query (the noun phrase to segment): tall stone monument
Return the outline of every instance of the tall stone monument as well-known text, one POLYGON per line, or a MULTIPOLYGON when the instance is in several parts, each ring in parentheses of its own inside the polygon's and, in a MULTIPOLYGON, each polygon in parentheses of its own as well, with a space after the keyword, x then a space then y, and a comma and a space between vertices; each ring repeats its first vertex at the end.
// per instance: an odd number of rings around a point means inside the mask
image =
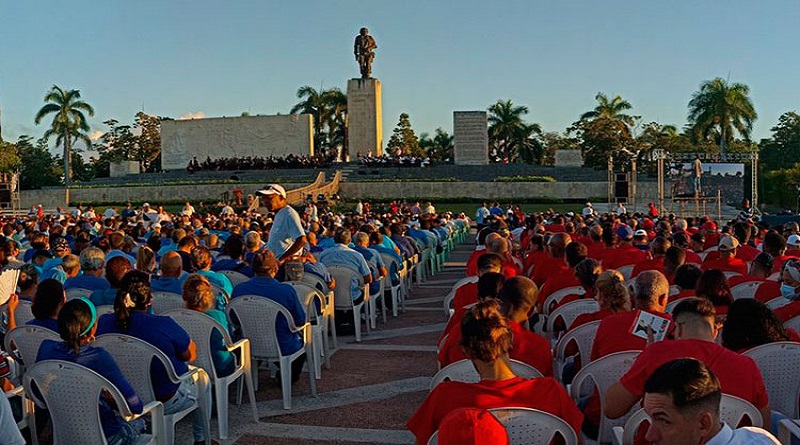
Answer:
POLYGON ((362 28, 354 41, 354 56, 359 65, 361 77, 349 80, 347 89, 348 107, 348 130, 349 150, 351 155, 360 152, 364 155, 382 156, 383 152, 381 84, 378 79, 371 77, 372 62, 375 56, 374 51, 377 47, 374 38, 368 34, 367 28, 362 28))
POLYGON ((486 111, 454 111, 454 161, 456 165, 488 165, 488 115, 486 111))

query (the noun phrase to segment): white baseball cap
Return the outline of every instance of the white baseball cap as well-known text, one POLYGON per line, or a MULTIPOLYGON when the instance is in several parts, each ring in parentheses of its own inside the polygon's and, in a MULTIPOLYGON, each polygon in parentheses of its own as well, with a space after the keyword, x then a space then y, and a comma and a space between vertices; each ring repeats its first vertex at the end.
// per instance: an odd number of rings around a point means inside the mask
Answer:
POLYGON ((260 196, 265 196, 275 194, 279 195, 284 198, 286 198, 286 193, 285 189, 281 185, 275 184, 268 184, 262 189, 257 191, 256 194, 260 196))
POLYGON ((797 234, 791 234, 787 239, 786 243, 789 245, 796 246, 800 246, 800 236, 797 234))

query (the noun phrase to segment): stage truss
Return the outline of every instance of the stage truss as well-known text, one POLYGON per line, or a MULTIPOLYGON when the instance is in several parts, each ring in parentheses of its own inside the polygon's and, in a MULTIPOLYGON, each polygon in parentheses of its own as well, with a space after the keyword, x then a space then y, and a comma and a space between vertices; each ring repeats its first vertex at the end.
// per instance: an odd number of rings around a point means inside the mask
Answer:
MULTIPOLYGON (((656 149, 652 151, 652 159, 657 161, 658 195, 660 213, 666 211, 664 203, 665 197, 664 189, 665 183, 665 161, 689 163, 693 161, 699 156, 701 162, 718 163, 749 163, 751 168, 751 194, 750 198, 751 208, 758 212, 758 191, 757 187, 758 165, 758 152, 732 153, 727 153, 724 155, 717 153, 710 154, 706 153, 669 153, 661 149, 656 149)), ((701 200, 704 201, 709 198, 716 201, 719 209, 721 206, 721 197, 718 190, 715 196, 689 198, 695 201, 695 209, 700 209, 701 200)), ((671 195, 671 200, 675 201, 671 195)), ((684 207, 685 203, 680 204, 684 207)), ((702 207, 705 208, 705 202, 702 207)))

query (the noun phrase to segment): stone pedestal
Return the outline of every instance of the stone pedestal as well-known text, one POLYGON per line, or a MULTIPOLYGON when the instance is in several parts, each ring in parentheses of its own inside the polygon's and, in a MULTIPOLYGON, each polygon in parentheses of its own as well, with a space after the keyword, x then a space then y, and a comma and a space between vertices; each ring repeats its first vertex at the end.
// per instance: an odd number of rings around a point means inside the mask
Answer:
POLYGON ((583 161, 582 152, 579 150, 555 150, 555 167, 583 167, 583 161))
POLYGON ((138 161, 122 161, 118 162, 114 162, 110 163, 109 169, 110 177, 113 178, 136 174, 140 174, 140 167, 138 161))
POLYGON ((382 113, 381 84, 379 80, 374 78, 364 79, 349 79, 347 88, 348 110, 348 135, 349 151, 352 157, 359 151, 365 156, 371 153, 374 157, 383 155, 382 113))
POLYGON ((484 111, 454 111, 454 163, 457 165, 488 165, 488 114, 484 111))

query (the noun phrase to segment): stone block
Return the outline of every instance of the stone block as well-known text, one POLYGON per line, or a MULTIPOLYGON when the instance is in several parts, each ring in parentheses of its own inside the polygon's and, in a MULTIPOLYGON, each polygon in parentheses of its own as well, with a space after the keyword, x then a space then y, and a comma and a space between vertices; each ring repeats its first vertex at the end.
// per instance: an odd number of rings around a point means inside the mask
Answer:
POLYGON ((114 162, 110 163, 109 170, 109 176, 113 178, 136 174, 140 174, 140 166, 138 161, 122 161, 118 162, 114 162))
POLYGON ((453 113, 454 119, 454 161, 456 165, 488 165, 488 114, 484 111, 456 111, 453 113))
POLYGON ((555 150, 555 167, 583 167, 583 158, 581 150, 555 150))
POLYGON ((349 150, 351 157, 360 152, 365 156, 371 153, 374 156, 381 156, 383 152, 382 113, 382 97, 381 82, 376 78, 362 79, 349 79, 347 89, 348 111, 348 134, 349 150))

